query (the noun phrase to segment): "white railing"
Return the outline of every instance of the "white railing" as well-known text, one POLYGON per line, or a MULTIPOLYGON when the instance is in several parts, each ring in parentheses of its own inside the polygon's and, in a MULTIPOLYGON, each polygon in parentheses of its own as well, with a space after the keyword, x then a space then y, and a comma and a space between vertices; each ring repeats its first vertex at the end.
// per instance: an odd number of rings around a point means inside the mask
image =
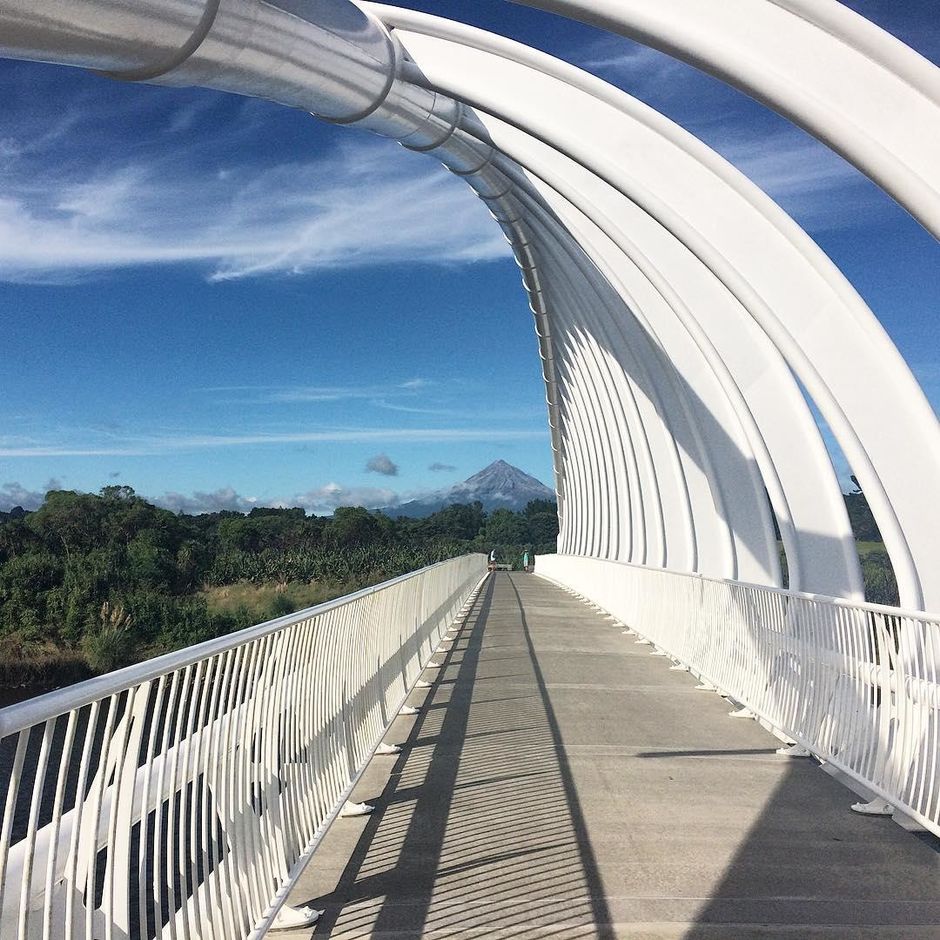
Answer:
POLYGON ((806 594, 578 556, 539 556, 536 573, 572 590, 601 607, 710 685, 745 706, 766 724, 856 780, 931 831, 940 835, 940 619, 921 613, 806 594))
POLYGON ((286 894, 345 801, 449 626, 487 575, 485 555, 470 555, 442 563, 322 605, 0 710, 0 936, 3 940, 63 937, 87 940, 230 940, 264 935, 276 917, 286 894))

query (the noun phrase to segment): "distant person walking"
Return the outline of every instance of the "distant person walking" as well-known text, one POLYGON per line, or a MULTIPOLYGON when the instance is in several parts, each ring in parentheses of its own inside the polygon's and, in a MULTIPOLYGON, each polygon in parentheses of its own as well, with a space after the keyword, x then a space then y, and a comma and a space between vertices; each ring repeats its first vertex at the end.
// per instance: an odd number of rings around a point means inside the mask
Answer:
POLYGON ((492 549, 489 554, 489 571, 495 571, 496 567, 496 550, 492 549))
POLYGON ((530 555, 529 550, 525 550, 522 557, 523 559, 523 571, 528 573, 530 569, 530 555))

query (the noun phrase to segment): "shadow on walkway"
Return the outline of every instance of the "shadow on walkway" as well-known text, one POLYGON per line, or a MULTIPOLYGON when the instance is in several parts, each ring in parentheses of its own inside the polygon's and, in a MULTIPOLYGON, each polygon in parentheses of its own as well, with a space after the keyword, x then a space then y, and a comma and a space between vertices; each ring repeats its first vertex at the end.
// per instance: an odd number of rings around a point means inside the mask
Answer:
MULTIPOLYGON (((316 938, 453 936, 610 938, 610 918, 555 719, 538 666, 521 603, 509 575, 491 578, 451 649, 380 796, 367 790, 367 780, 354 798, 372 801, 377 811, 367 819, 333 890, 308 902, 327 911, 315 931, 316 938)), ((310 872, 322 871, 324 860, 318 852, 310 872)))
POLYGON ((620 629, 553 586, 530 574, 492 576, 444 659, 418 717, 397 719, 394 740, 405 738, 399 758, 373 760, 353 798, 376 804, 373 817, 337 821, 290 899, 326 910, 314 938, 580 938, 646 940, 733 940, 774 937, 917 940, 940 936, 940 903, 936 895, 940 856, 890 821, 856 816, 847 810, 854 797, 812 763, 775 756, 776 741, 754 722, 728 720, 729 706, 717 696, 693 691, 694 682, 622 635, 620 629))

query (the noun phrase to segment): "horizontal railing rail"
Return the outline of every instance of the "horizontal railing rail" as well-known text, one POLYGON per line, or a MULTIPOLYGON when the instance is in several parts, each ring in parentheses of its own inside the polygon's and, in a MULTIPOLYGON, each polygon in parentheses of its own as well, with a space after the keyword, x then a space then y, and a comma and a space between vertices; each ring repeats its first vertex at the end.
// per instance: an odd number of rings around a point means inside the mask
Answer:
POLYGON ((734 699, 779 733, 801 745, 940 836, 940 618, 918 612, 580 556, 548 555, 537 558, 536 573, 586 597, 690 670, 704 682, 734 699))
POLYGON ((66 936, 86 940, 227 940, 260 936, 270 927, 289 889, 343 804, 450 624, 486 576, 486 556, 468 554, 339 599, 0 710, 0 937, 21 940, 66 936))

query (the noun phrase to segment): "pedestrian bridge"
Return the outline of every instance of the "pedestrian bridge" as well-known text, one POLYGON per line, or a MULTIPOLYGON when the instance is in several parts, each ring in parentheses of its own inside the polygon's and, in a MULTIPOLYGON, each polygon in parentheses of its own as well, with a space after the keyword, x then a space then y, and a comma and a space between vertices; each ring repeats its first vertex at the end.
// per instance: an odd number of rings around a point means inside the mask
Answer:
MULTIPOLYGON (((696 680, 581 601, 539 577, 517 573, 491 576, 439 655, 432 686, 409 697, 420 712, 397 720, 388 739, 403 743, 400 756, 373 760, 353 795, 376 806, 372 815, 335 826, 292 891, 292 900, 324 911, 315 937, 686 938, 752 938, 758 936, 933 937, 939 924, 940 840, 923 843, 886 819, 870 819, 847 811, 852 795, 814 762, 777 755, 781 742, 753 721, 734 721, 720 695, 696 690, 696 680)), ((287 934, 293 940, 309 937, 310 931, 287 934)))
MULTIPOLYGON (((936 936, 936 854, 878 813, 940 835, 940 510, 940 430, 932 407, 865 300, 805 231, 751 181, 689 132, 598 77, 508 38, 427 14, 359 0, 5 0, 0 7, 0 56, 84 67, 116 80, 208 88, 259 98, 374 132, 439 161, 479 194, 512 247, 530 301, 545 384, 560 527, 558 555, 539 558, 535 576, 486 575, 483 555, 460 558, 308 611, 0 711, 0 936, 19 938, 230 940, 311 922, 322 905, 324 933, 358 935, 767 936, 936 936), (901 607, 869 605, 840 484, 816 416, 825 423, 864 490, 896 575, 901 607), (856 789, 860 815, 847 812, 848 797, 816 761, 856 789), (585 598, 612 619, 601 619, 552 583, 585 598)), ((935 236, 940 228, 940 70, 913 50, 835 0, 520 0, 653 46, 705 70, 786 116, 866 174, 935 236)))
MULTIPOLYGON (((348 597, 10 707, 1 712, 0 936, 19 938, 258 938, 278 927, 294 938, 324 935, 339 937, 497 936, 750 937, 763 935, 933 937, 940 920, 936 684, 918 683, 889 654, 899 624, 881 609, 678 575, 665 591, 643 583, 650 571, 575 557, 542 556, 536 574, 487 572, 485 555, 454 559, 348 597), (689 601, 693 594, 702 618, 721 626, 710 642, 689 601), (574 595, 590 587, 609 612, 574 595)), ((939 623, 923 619, 907 626, 936 641, 939 623)))

